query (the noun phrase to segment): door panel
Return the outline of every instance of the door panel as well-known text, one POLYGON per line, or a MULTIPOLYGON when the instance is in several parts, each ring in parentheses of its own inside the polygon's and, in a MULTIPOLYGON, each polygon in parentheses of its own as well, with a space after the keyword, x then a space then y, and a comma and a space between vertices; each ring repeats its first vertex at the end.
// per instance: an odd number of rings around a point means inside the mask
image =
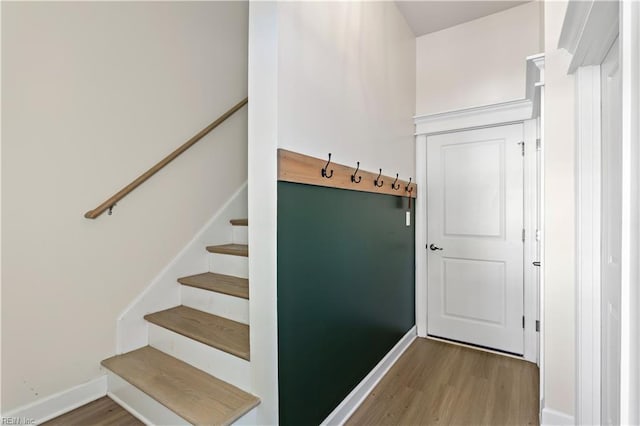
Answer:
POLYGON ((435 249, 428 251, 428 334, 518 354, 523 354, 524 336, 522 325, 523 305, 523 160, 521 148, 523 129, 521 124, 432 136, 427 138, 427 171, 428 241, 435 249))
POLYGON ((501 237, 503 233, 503 223, 504 199, 503 192, 504 176, 502 175, 504 163, 503 147, 501 141, 490 141, 464 144, 444 145, 440 151, 444 162, 443 172, 444 176, 443 188, 444 204, 444 235, 450 237, 456 236, 501 237), (459 170, 466 170, 460 174, 459 170), (470 211, 475 213, 469 216, 470 211))
POLYGON ((483 324, 494 324, 503 325, 505 316, 504 308, 505 304, 505 262, 482 261, 465 259, 443 258, 443 314, 448 317, 465 319, 483 324))
POLYGON ((602 234, 601 273, 602 277, 601 284, 601 321, 601 340, 602 344, 601 367, 601 396, 602 400, 601 413, 603 424, 620 424, 620 304, 622 232, 622 145, 621 130, 622 126, 621 113, 621 76, 619 64, 619 46, 616 40, 601 66, 602 114, 602 204, 601 227, 602 234))

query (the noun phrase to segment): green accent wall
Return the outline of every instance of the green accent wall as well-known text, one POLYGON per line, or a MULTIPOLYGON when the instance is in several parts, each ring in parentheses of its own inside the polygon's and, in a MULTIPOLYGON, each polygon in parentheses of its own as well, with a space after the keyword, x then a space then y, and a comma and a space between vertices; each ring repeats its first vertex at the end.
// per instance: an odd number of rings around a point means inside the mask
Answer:
POLYGON ((279 412, 281 425, 319 425, 374 367, 415 323, 414 261, 415 257, 414 210, 412 201, 411 226, 407 227, 405 221, 409 199, 402 197, 283 182, 278 182, 278 323, 279 367, 279 412))

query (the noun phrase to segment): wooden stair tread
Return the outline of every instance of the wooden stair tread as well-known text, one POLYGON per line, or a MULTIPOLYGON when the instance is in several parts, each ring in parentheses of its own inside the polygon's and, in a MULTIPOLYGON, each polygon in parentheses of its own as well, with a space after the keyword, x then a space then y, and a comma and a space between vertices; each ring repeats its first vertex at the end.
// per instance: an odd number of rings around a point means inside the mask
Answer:
POLYGON ((147 346, 131 352, 106 359, 101 364, 108 369, 191 423, 197 425, 229 425, 260 403, 258 398, 236 387, 151 347, 147 346))
POLYGON ((147 315, 143 318, 150 322, 210 346, 247 360, 250 360, 249 339, 249 326, 241 323, 184 306, 178 306, 166 310, 147 315))
POLYGON ((233 226, 248 226, 248 219, 231 219, 230 222, 233 226))
POLYGON ((227 275, 207 272, 199 274, 180 278, 179 277, 178 282, 184 285, 225 294, 246 299, 249 299, 249 291, 248 280, 243 278, 227 275))
POLYGON ((224 245, 208 246, 206 250, 212 253, 225 254, 248 257, 248 245, 240 244, 222 244, 224 245))

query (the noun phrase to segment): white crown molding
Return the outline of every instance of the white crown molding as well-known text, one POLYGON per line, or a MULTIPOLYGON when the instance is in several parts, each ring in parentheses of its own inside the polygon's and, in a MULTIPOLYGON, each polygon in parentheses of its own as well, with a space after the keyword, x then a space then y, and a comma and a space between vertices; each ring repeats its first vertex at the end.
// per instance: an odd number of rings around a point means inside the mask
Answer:
POLYGON ((533 111, 533 102, 527 99, 513 101, 459 110, 414 117, 414 121, 416 126, 416 135, 441 133, 456 130, 475 128, 505 123, 509 123, 523 121, 532 117, 533 111))
POLYGON ((586 0, 584 1, 573 1, 569 2, 558 45, 559 48, 563 48, 573 55, 568 71, 569 75, 574 73, 579 66, 598 65, 602 62, 614 40, 618 36, 619 20, 619 1, 606 1, 586 0))

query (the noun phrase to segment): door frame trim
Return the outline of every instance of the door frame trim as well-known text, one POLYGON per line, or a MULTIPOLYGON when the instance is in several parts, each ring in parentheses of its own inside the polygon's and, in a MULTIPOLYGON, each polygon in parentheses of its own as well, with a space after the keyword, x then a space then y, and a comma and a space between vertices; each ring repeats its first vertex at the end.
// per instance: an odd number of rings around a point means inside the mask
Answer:
MULTIPOLYGON (((525 158, 524 217, 525 234, 531 238, 525 238, 524 281, 524 311, 526 319, 524 334, 524 354, 523 359, 540 365, 539 339, 543 340, 543 324, 539 333, 535 331, 536 321, 543 319, 540 291, 535 285, 536 267, 531 263, 537 260, 535 247, 536 221, 531 219, 531 213, 538 209, 536 196, 540 183, 530 176, 536 176, 537 162, 536 152, 539 135, 540 97, 543 84, 544 54, 527 57, 527 81, 531 87, 527 89, 527 94, 532 98, 461 110, 415 117, 416 131, 416 182, 421 188, 426 188, 427 182, 426 170, 427 138, 432 135, 519 123, 523 124, 523 133, 526 153, 525 158)), ((426 192, 416 200, 416 265, 416 323, 419 337, 427 337, 427 265, 426 248, 427 216, 427 201, 426 192)), ((537 229, 541 241, 543 233, 541 229, 537 229)))
POLYGON ((601 417, 600 373, 601 367, 601 266, 601 122, 600 65, 578 67, 576 74, 576 116, 577 124, 576 163, 576 400, 575 418, 577 424, 599 424, 601 417))
MULTIPOLYGON (((535 278, 537 273, 536 268, 532 262, 537 260, 536 253, 536 205, 537 183, 535 178, 537 170, 536 140, 537 136, 537 119, 527 119, 522 121, 504 123, 498 122, 492 125, 483 126, 483 128, 517 124, 523 124, 523 137, 525 145, 524 178, 523 186, 524 208, 523 226, 525 230, 523 284, 524 303, 523 313, 526 318, 524 332, 524 351, 522 359, 538 364, 538 334, 535 329, 536 321, 540 320, 538 312, 538 291, 535 278)), ((418 336, 427 337, 428 298, 427 283, 427 255, 416 255, 416 322, 418 326, 418 336)), ((421 197, 416 200, 423 200, 416 205, 416 253, 426 253, 427 237, 427 203, 426 190, 421 197)), ((430 134, 416 136, 416 152, 417 158, 416 171, 417 183, 419 187, 426 188, 427 146, 430 134)), ((456 132, 460 131, 477 130, 478 128, 457 129, 456 132)))
MULTIPOLYGON (((601 271, 601 160, 601 95, 600 66, 614 41, 620 35, 620 23, 625 19, 625 2, 604 2, 592 0, 581 2, 569 2, 558 46, 565 49, 573 56, 567 73, 576 75, 576 308, 576 341, 575 416, 577 424, 599 424, 601 420, 601 271)), ((628 410, 629 390, 625 388, 624 378, 629 375, 628 363, 625 367, 625 311, 625 301, 633 303, 624 279, 625 267, 624 260, 629 258, 629 250, 625 250, 624 239, 622 252, 621 325, 621 413, 620 420, 624 424, 629 422, 625 415, 628 410)), ((623 175, 634 165, 623 162, 623 175)), ((623 213, 625 199, 629 200, 630 193, 625 194, 623 181, 623 213)), ((625 126, 623 121, 623 151, 625 144, 625 126)), ((625 91, 625 73, 623 69, 623 98, 625 91)), ((623 68, 625 59, 622 54, 619 62, 623 68)), ((623 239, 625 234, 624 228, 626 222, 623 216, 623 239)), ((623 117, 626 112, 623 103, 623 117)))

